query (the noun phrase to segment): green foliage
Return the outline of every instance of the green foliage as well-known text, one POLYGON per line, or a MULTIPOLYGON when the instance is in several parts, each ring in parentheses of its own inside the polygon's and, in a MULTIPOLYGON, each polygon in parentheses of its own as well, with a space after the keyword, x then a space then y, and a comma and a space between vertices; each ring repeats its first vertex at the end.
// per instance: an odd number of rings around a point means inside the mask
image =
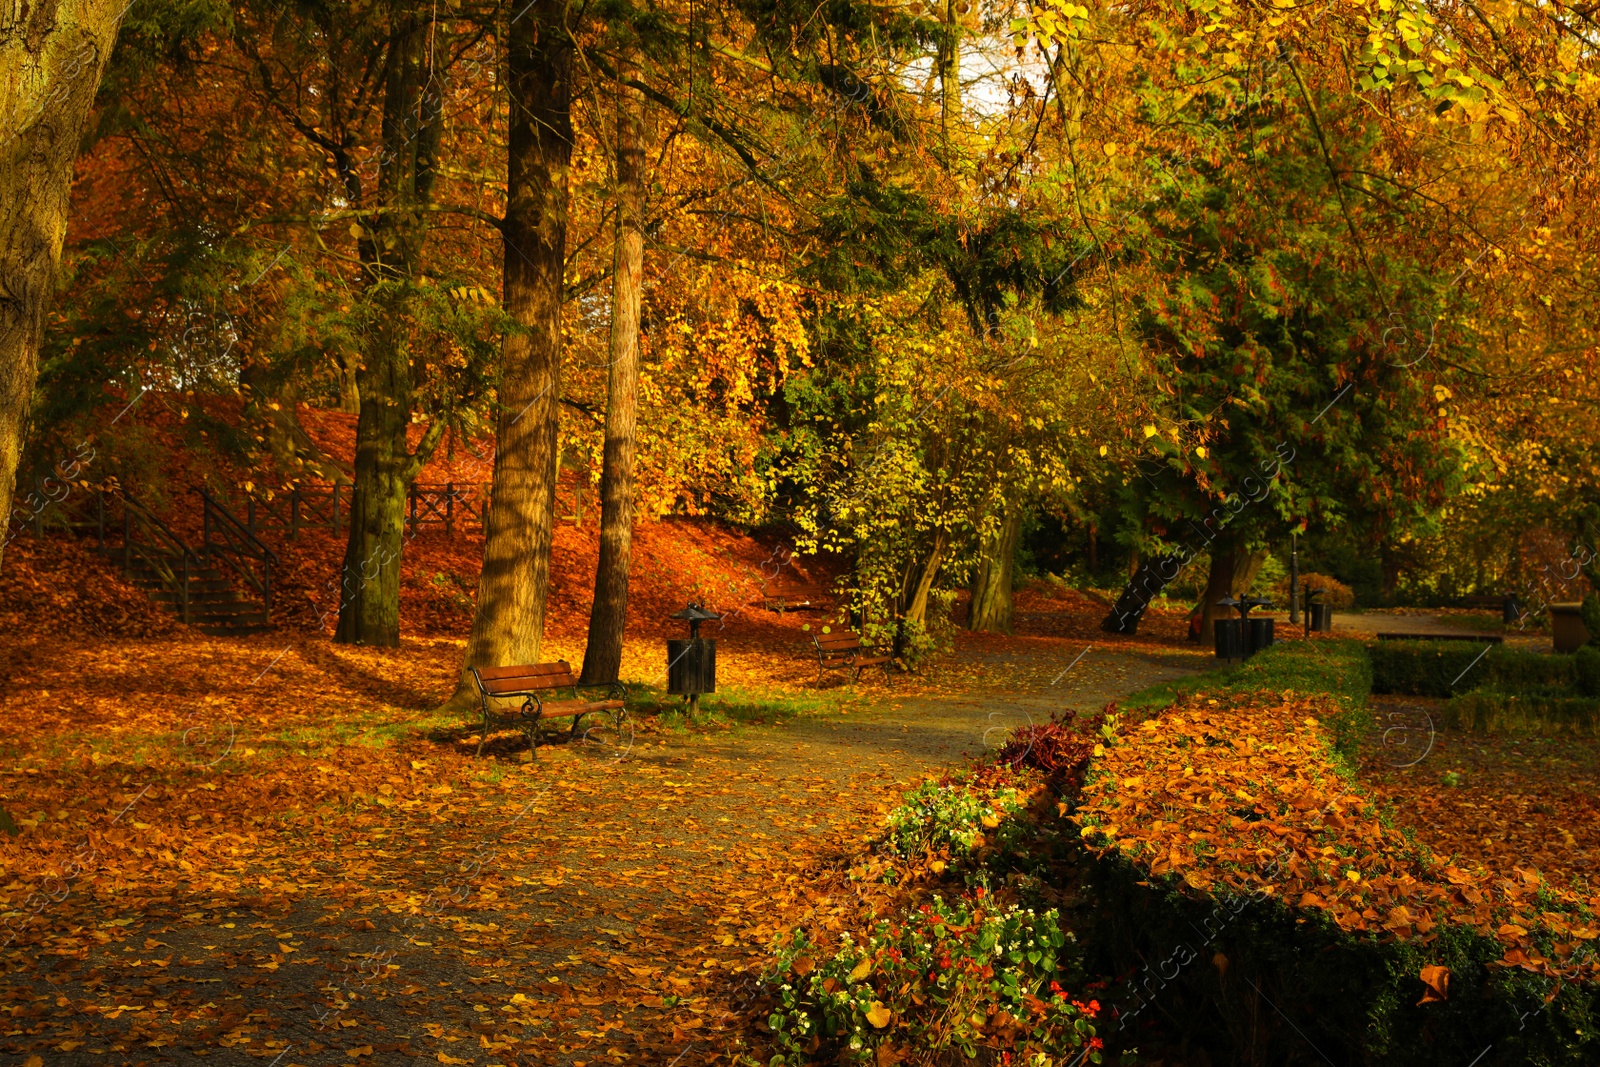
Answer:
POLYGON ((1100 954, 1113 970, 1133 976, 1105 992, 1104 1003, 1121 1017, 1123 1029, 1104 1031, 1109 1042, 1133 1041, 1127 1028, 1152 1012, 1195 1039, 1213 1063, 1305 1063, 1308 1045, 1332 1062, 1388 1067, 1431 1067, 1443 1063, 1577 1067, 1593 1063, 1600 1040, 1600 985, 1567 983, 1500 964, 1504 948, 1492 938, 1461 927, 1441 927, 1428 943, 1343 932, 1324 915, 1296 910, 1271 896, 1235 893, 1219 883, 1214 894, 1152 884, 1146 872, 1113 853, 1091 866, 1092 890, 1105 915, 1085 947, 1100 954), (1432 964, 1450 968, 1449 997, 1443 1002, 1422 1004, 1421 967, 1432 964), (1255 986, 1288 1015, 1261 1012, 1258 999, 1236 994, 1255 986))
POLYGON ((1583 622, 1590 635, 1591 641, 1600 643, 1600 595, 1592 592, 1584 597, 1580 610, 1580 615, 1583 622))
MULTIPOLYGON (((1366 198, 1352 208, 1334 185, 1294 82, 1280 73, 1251 92, 1225 92, 1226 74, 1219 70, 1216 90, 1198 93, 1184 116, 1197 154, 1161 168, 1151 201, 1141 206, 1152 228, 1147 245, 1156 278, 1133 296, 1149 367, 1170 399, 1153 419, 1137 460, 1142 477, 1127 480, 1122 540, 1169 547, 1187 559, 1219 537, 1234 544, 1273 540, 1310 523, 1329 530, 1361 523, 1368 533, 1419 527, 1455 480, 1456 451, 1442 438, 1422 379, 1401 367, 1395 347, 1412 333, 1385 316, 1403 306, 1419 321, 1432 320, 1446 278, 1408 255, 1405 244, 1352 239, 1351 225, 1379 233, 1404 225, 1404 209, 1393 199, 1366 198)), ((1341 138, 1347 166, 1361 169, 1378 145, 1347 108, 1341 138)))
POLYGON ((1577 690, 1585 696, 1600 697, 1600 648, 1593 644, 1588 644, 1579 648, 1574 657, 1574 667, 1577 690))
POLYGON ((846 933, 831 955, 798 929, 780 949, 768 981, 777 987, 777 1008, 767 1020, 780 1051, 770 1063, 799 1066, 822 1061, 864 1065, 880 1063, 878 1048, 909 1045, 929 1057, 956 1055, 970 1061, 984 1051, 991 1063, 1003 1049, 1015 1064, 1048 1067, 1086 1052, 1085 1062, 1102 1062, 1094 1025, 1098 1002, 1074 1000, 1069 990, 1081 976, 1074 936, 1060 927, 1058 913, 994 904, 980 888, 972 897, 948 903, 939 896, 892 921, 880 921, 862 945, 846 933))
POLYGON ((1574 658, 1492 646, 1486 651, 1483 643, 1431 641, 1380 641, 1372 646, 1373 692, 1446 697, 1482 686, 1490 686, 1506 691, 1572 687, 1576 678, 1574 658))
POLYGON ((990 794, 976 790, 965 783, 928 781, 904 795, 900 804, 889 813, 887 843, 894 853, 905 859, 947 858, 959 861, 970 860, 987 840, 986 835, 999 827, 1002 819, 1021 810, 1022 805, 1014 788, 1002 788, 990 794))

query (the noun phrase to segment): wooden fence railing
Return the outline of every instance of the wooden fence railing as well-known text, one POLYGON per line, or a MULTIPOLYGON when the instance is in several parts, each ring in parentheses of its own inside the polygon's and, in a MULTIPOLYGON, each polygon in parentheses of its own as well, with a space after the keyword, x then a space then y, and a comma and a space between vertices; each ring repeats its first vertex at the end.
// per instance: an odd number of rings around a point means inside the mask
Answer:
MULTIPOLYGON (((353 487, 337 484, 296 487, 267 499, 251 493, 246 499, 245 526, 252 534, 263 529, 282 529, 291 540, 303 529, 331 529, 337 536, 348 527, 353 487)), ((447 536, 453 536, 458 526, 474 525, 486 529, 489 489, 487 485, 469 487, 450 482, 439 484, 414 484, 408 489, 405 524, 413 536, 423 527, 442 526, 447 536)), ((557 519, 582 526, 585 489, 583 484, 557 489, 557 519)))

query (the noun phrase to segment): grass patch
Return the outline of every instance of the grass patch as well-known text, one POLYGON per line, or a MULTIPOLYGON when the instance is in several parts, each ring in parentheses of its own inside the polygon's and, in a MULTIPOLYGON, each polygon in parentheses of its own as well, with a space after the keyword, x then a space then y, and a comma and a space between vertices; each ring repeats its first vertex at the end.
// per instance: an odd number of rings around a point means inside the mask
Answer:
POLYGON ((1446 726, 1486 734, 1529 732, 1561 735, 1600 736, 1600 699, 1558 691, 1540 691, 1514 693, 1485 688, 1453 696, 1446 705, 1443 722, 1446 726))
POLYGON ((1199 694, 1292 690, 1298 693, 1330 694, 1351 709, 1363 705, 1372 687, 1372 669, 1362 642, 1351 639, 1318 639, 1310 641, 1279 642, 1239 665, 1218 668, 1179 680, 1161 683, 1136 692, 1118 705, 1129 711, 1160 711, 1184 697, 1199 694))

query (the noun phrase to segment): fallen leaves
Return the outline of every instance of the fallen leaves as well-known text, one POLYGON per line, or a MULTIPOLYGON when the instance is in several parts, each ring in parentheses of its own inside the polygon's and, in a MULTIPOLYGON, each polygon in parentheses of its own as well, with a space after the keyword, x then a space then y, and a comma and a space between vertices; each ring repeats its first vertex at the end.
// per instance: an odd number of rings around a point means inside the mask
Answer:
POLYGON ((1505 945, 1502 963, 1550 975, 1600 979, 1600 962, 1579 949, 1589 928, 1579 917, 1600 910, 1600 898, 1549 884, 1537 871, 1519 865, 1503 871, 1453 865, 1416 847, 1402 827, 1388 823, 1372 799, 1345 778, 1330 753, 1332 734, 1318 718, 1338 711, 1334 704, 1286 695, 1281 698, 1240 697, 1219 705, 1191 697, 1145 727, 1126 732, 1091 769, 1076 819, 1092 852, 1119 852, 1157 876, 1176 877, 1195 891, 1239 893, 1258 891, 1326 912, 1345 931, 1430 942, 1443 924, 1465 927, 1505 945))
POLYGON ((1442 1002, 1448 998, 1448 988, 1450 973, 1449 968, 1439 965, 1428 965, 1421 968, 1420 978, 1426 988, 1421 1000, 1417 1001, 1419 1006, 1424 1004, 1442 1002))

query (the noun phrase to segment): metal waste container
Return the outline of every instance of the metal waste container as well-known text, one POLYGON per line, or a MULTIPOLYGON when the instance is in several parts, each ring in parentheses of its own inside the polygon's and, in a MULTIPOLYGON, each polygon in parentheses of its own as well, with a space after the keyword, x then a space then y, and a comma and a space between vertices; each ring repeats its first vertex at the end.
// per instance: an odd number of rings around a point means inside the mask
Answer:
POLYGON ((1241 619, 1220 619, 1214 621, 1214 637, 1216 658, 1231 662, 1241 662, 1246 654, 1243 625, 1241 619))
POLYGON ((691 715, 697 708, 699 695, 715 692, 716 654, 716 639, 703 639, 698 636, 698 629, 701 622, 718 620, 722 616, 704 609, 702 604, 691 602, 687 607, 670 617, 689 622, 690 637, 686 639, 667 639, 667 677, 669 694, 688 696, 691 715))

